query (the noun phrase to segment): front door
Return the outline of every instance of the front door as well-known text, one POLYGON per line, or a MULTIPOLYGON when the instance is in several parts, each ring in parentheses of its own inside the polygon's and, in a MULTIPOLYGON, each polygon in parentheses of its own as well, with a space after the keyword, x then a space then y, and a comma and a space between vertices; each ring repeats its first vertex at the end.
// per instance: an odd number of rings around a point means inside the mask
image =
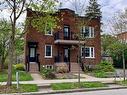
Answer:
POLYGON ((68 48, 64 48, 64 62, 70 62, 70 49, 68 48))
POLYGON ((29 50, 29 58, 30 62, 36 62, 36 48, 34 47, 30 47, 29 50))

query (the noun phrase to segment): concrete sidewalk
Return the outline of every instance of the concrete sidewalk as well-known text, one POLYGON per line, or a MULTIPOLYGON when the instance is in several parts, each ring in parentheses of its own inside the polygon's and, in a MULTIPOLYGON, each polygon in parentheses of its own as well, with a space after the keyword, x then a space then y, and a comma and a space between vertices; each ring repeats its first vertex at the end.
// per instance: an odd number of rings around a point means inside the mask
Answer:
MULTIPOLYGON (((60 79, 56 79, 54 80, 40 80, 26 81, 20 81, 20 84, 36 84, 38 85, 43 84, 41 85, 46 84, 56 83, 69 82, 78 82, 78 79, 62 79, 58 80, 60 79)), ((81 79, 81 82, 83 82, 87 81, 92 82, 99 81, 105 83, 110 83, 114 82, 114 78, 87 78, 85 79, 81 79)), ((119 79, 121 78, 116 78, 117 81, 123 80, 123 78, 119 79)), ((0 82, 0 84, 4 85, 7 83, 5 82, 0 82)), ((15 84, 16 84, 16 82, 12 82, 15 84)))

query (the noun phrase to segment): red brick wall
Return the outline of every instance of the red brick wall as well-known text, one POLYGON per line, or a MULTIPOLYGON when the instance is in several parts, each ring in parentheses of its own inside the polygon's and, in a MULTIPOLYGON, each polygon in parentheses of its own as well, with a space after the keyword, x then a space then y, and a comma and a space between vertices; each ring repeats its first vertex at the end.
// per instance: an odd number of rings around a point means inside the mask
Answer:
MULTIPOLYGON (((37 54, 38 52, 40 55, 40 63, 43 64, 54 64, 54 57, 52 58, 44 58, 45 52, 45 45, 48 44, 52 45, 53 47, 53 56, 57 55, 56 52, 57 54, 57 49, 58 45, 54 44, 54 37, 52 36, 45 36, 44 33, 38 32, 33 28, 30 26, 28 27, 27 28, 27 32, 25 36, 25 43, 26 41, 25 50, 25 56, 29 55, 28 54, 28 49, 27 42, 30 41, 38 42, 37 54)), ((93 59, 83 59, 85 64, 95 64, 100 62, 101 58, 101 45, 100 41, 101 43, 100 34, 100 21, 96 20, 93 20, 87 25, 95 27, 95 38, 91 38, 86 40, 86 46, 90 46, 95 47, 95 58, 93 59)), ((66 25, 70 25, 70 31, 75 33, 80 31, 81 30, 77 29, 75 24, 77 19, 79 19, 74 16, 76 16, 73 11, 67 10, 61 10, 57 15, 57 16, 60 20, 61 21, 57 24, 61 27, 58 29, 53 30, 56 32, 60 31, 61 33, 63 30, 63 26, 66 25)), ((71 56, 70 60, 72 61, 70 62, 77 62, 78 48, 74 48, 76 49, 71 50, 70 56, 71 56)), ((61 48, 65 45, 61 45, 60 48, 60 52, 63 53, 63 49, 61 48)), ((28 11, 27 14, 28 17, 32 15, 31 12, 28 11)))

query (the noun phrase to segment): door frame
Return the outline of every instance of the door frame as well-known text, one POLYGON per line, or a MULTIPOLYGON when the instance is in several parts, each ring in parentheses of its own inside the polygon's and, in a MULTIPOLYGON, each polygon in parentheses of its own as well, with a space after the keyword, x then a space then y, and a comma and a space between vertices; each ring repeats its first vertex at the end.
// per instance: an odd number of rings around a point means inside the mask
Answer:
POLYGON ((28 49, 29 62, 36 62, 37 60, 36 61, 37 53, 37 42, 28 42, 28 47, 29 51, 28 49), (30 49, 32 48, 36 49, 34 51, 35 56, 33 57, 34 58, 30 57, 30 51, 31 53, 30 49))

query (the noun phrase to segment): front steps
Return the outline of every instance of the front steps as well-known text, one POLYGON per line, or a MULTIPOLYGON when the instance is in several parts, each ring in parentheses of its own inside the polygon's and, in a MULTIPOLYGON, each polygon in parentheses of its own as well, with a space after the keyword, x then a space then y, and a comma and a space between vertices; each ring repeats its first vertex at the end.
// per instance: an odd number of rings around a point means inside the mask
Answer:
POLYGON ((29 67, 30 65, 29 70, 29 72, 32 73, 39 73, 39 71, 38 64, 35 62, 30 62, 29 65, 30 63, 29 67))
POLYGON ((71 73, 78 73, 80 69, 80 73, 84 73, 83 72, 81 68, 78 63, 73 63, 75 62, 72 63, 71 61, 71 73))

